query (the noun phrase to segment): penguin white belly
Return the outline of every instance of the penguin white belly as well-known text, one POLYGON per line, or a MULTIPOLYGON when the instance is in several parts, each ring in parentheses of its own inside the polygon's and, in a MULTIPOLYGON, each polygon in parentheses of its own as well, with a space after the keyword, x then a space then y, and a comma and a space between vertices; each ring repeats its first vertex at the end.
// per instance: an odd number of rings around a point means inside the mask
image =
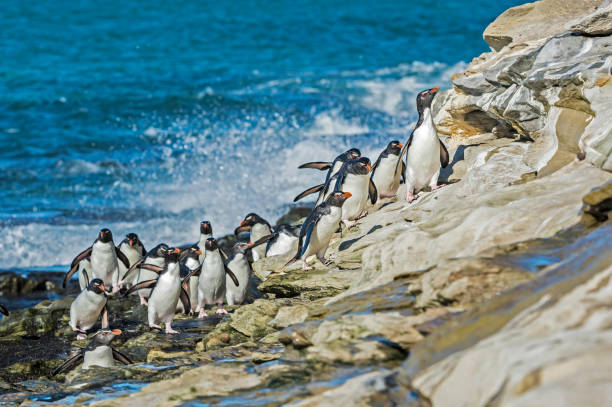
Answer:
POLYGON ((384 197, 394 197, 400 185, 401 173, 401 164, 397 166, 399 157, 391 154, 385 158, 381 159, 372 177, 372 179, 378 191, 379 196, 384 197))
POLYGON ((98 278, 102 279, 105 285, 109 287, 114 287, 118 277, 118 264, 114 245, 111 242, 107 243, 96 242, 93 246, 90 259, 92 274, 93 278, 98 278))
POLYGON ((349 192, 353 195, 345 201, 342 206, 342 220, 355 220, 366 209, 369 189, 369 174, 363 175, 347 174, 342 187, 342 192, 349 192))
MULTIPOLYGON (((139 269, 138 274, 136 281, 137 283, 149 280, 153 280, 158 278, 158 274, 152 271, 144 269, 139 269)), ((144 264, 151 264, 163 268, 164 266, 164 258, 154 258, 152 259, 147 259, 144 264)), ((150 297, 151 290, 149 287, 144 289, 138 290, 138 293, 146 298, 150 297)))
POLYGON ((92 366, 111 367, 115 365, 111 347, 104 345, 98 346, 93 350, 84 352, 84 358, 83 362, 82 369, 87 370, 92 366))
POLYGON ((439 174, 440 168, 440 148, 438 136, 432 123, 426 125, 424 124, 414 131, 412 142, 408 150, 407 158, 406 179, 407 186, 411 186, 416 192, 418 192, 429 185, 436 174, 439 174))
POLYGON ((213 254, 209 253, 207 256, 203 265, 199 281, 198 294, 199 306, 218 303, 223 301, 225 294, 225 271, 222 258, 220 254, 217 252, 213 254))
POLYGON ((158 324, 172 319, 175 313, 180 293, 180 280, 176 274, 169 271, 164 273, 160 276, 156 285, 152 292, 148 302, 148 316, 149 324, 158 324))
POLYGON ((295 246, 298 241, 298 237, 288 235, 284 233, 280 233, 277 239, 272 243, 271 243, 266 255, 269 256, 282 255, 290 252, 295 251, 295 246))
MULTIPOLYGON (((257 223, 252 226, 251 230, 251 234, 250 241, 254 242, 265 236, 271 234, 271 230, 266 224, 257 223)), ((265 252, 265 245, 261 245, 252 249, 253 260, 256 261, 265 257, 266 253, 265 252)))
POLYGON ((206 250, 204 250, 206 241, 207 239, 212 237, 212 234, 200 234, 200 239, 197 245, 198 245, 199 250, 200 248, 202 253, 203 254, 199 255, 199 263, 202 265, 206 256, 206 250))
POLYGON ((243 254, 238 254, 228 265, 229 269, 234 273, 238 280, 240 286, 236 286, 231 278, 226 275, 226 299, 228 305, 235 305, 242 304, 247 298, 250 286, 251 267, 243 254))
MULTIPOLYGON (((130 266, 137 262, 143 257, 140 251, 126 243, 122 243, 120 246, 120 250, 127 258, 129 262, 130 266)), ((121 261, 118 261, 119 275, 119 281, 121 281, 128 269, 121 261)), ((124 282, 130 285, 134 284, 138 275, 134 274, 133 273, 133 277, 124 282)))
POLYGON ((95 325, 107 300, 104 295, 95 294, 93 291, 83 290, 71 304, 70 311, 70 324, 71 328, 86 331, 95 325))
POLYGON ((327 249, 332 236, 338 228, 341 218, 342 210, 337 207, 331 207, 331 213, 322 217, 313 228, 309 244, 302 258, 305 260, 309 257, 327 249))
POLYGON ((198 294, 199 276, 191 276, 189 282, 189 294, 190 298, 191 310, 193 311, 197 308, 198 302, 198 294))

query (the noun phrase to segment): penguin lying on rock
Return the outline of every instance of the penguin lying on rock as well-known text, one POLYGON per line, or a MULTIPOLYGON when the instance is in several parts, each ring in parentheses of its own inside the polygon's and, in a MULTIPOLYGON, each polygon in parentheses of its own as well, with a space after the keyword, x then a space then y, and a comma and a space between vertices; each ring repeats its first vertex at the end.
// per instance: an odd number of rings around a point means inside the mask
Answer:
POLYGON ((297 168, 317 168, 323 170, 328 169, 325 182, 316 186, 309 188, 296 196, 293 201, 296 202, 304 197, 314 193, 319 192, 315 205, 321 204, 334 190, 329 186, 332 185, 332 178, 338 173, 345 162, 349 160, 361 157, 361 153, 357 148, 352 148, 337 156, 332 163, 324 162, 314 162, 303 164, 297 168))
POLYGON ((342 217, 343 205, 347 199, 351 198, 352 194, 349 192, 333 192, 322 204, 315 207, 302 226, 299 239, 298 249, 296 254, 283 268, 297 260, 302 259, 302 270, 310 270, 313 268, 307 266, 306 261, 310 256, 315 255, 325 265, 331 264, 331 260, 325 258, 325 254, 332 236, 337 230, 342 217))
POLYGON ((0 304, 0 313, 6 316, 10 315, 9 314, 9 312, 6 307, 2 304, 0 304))
POLYGON ((403 146, 398 140, 392 140, 379 156, 376 162, 372 167, 371 178, 376 187, 379 198, 390 198, 395 196, 405 173, 405 163, 400 158, 400 153, 403 146))
POLYGON ((187 314, 191 307, 188 294, 183 285, 180 276, 180 270, 179 261, 180 249, 176 248, 169 248, 163 251, 164 260, 165 264, 163 268, 150 265, 151 270, 159 273, 159 278, 140 282, 131 287, 123 296, 126 296, 133 292, 143 288, 152 288, 148 302, 148 319, 149 327, 161 330, 160 323, 165 323, 165 332, 169 334, 179 333, 171 328, 171 323, 175 313, 179 299, 183 304, 183 308, 187 314))
POLYGON ((79 268, 79 263, 85 259, 89 259, 91 269, 91 276, 88 276, 93 279, 98 278, 102 280, 106 287, 111 287, 113 292, 117 292, 120 288, 119 281, 118 259, 122 262, 126 268, 131 267, 128 258, 114 245, 111 231, 108 229, 102 229, 99 234, 93 245, 79 254, 71 263, 71 267, 64 279, 63 286, 65 288, 67 282, 79 268))
POLYGON ((408 140, 403 147, 400 156, 402 160, 405 153, 407 157, 406 170, 406 201, 413 202, 417 197, 418 192, 428 186, 434 191, 439 188, 437 184, 440 171, 440 167, 445 168, 449 161, 449 154, 446 148, 439 138, 433 120, 433 116, 431 112, 431 105, 436 93, 440 90, 438 86, 419 93, 417 97, 417 109, 419 116, 418 121, 408 140))
POLYGON ((80 350, 55 369, 51 374, 54 376, 74 368, 77 364, 83 361, 82 369, 87 369, 92 366, 111 367, 115 365, 114 361, 117 360, 125 365, 132 364, 132 361, 124 354, 110 347, 110 343, 114 338, 122 333, 120 329, 103 329, 96 334, 86 348, 80 350))
POLYGON ((86 331, 93 327, 96 323, 101 314, 102 316, 102 329, 108 328, 108 321, 107 298, 103 281, 99 277, 89 282, 86 289, 81 292, 72 303, 70 309, 70 320, 69 324, 73 331, 78 332, 77 340, 86 339, 86 331))
POLYGON ((366 210, 368 198, 373 205, 377 202, 378 194, 377 189, 370 176, 371 167, 369 158, 364 157, 347 161, 339 171, 334 190, 336 192, 344 191, 351 193, 350 197, 343 202, 342 209, 342 221, 348 229, 355 225, 357 220, 368 214, 366 210))

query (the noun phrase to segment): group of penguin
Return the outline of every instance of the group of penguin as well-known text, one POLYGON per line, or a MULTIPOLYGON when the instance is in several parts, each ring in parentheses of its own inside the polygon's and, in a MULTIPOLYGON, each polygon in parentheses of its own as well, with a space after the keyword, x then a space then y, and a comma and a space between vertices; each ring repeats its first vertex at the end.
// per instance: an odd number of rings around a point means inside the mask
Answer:
POLYGON ((93 245, 76 256, 64 280, 64 285, 77 271, 81 291, 70 307, 70 326, 79 339, 83 339, 101 316, 103 328, 93 338, 89 346, 69 359, 55 370, 54 374, 67 370, 83 359, 83 368, 93 365, 110 366, 117 360, 123 363, 130 363, 129 358, 111 348, 110 341, 122 331, 109 328, 107 301, 109 293, 126 296, 137 292, 143 305, 147 305, 148 327, 161 330, 161 322, 167 334, 178 333, 170 326, 176 311, 205 318, 207 305, 217 305, 216 314, 227 314, 222 304, 242 305, 247 299, 252 271, 250 260, 256 261, 264 257, 287 254, 294 250, 297 240, 297 252, 285 266, 301 259, 303 270, 309 270, 307 260, 313 256, 326 265, 332 262, 325 254, 333 234, 344 226, 348 229, 367 213, 368 203, 375 204, 379 198, 395 197, 402 181, 406 183, 406 200, 411 203, 424 188, 437 189, 440 169, 448 164, 448 151, 437 135, 431 111, 431 104, 439 88, 435 87, 418 93, 416 103, 419 119, 407 142, 403 144, 396 140, 390 142, 373 165, 358 149, 352 148, 336 157, 332 162, 309 162, 298 167, 327 170, 325 181, 299 194, 294 201, 318 192, 315 206, 303 224, 295 226, 284 224, 274 227, 255 213, 248 214, 233 233, 237 236, 249 232, 249 243, 236 243, 228 255, 221 249, 213 236, 210 221, 201 221, 199 239, 195 244, 181 247, 171 247, 162 243, 147 252, 136 234, 131 233, 116 247, 110 230, 102 229, 93 245))

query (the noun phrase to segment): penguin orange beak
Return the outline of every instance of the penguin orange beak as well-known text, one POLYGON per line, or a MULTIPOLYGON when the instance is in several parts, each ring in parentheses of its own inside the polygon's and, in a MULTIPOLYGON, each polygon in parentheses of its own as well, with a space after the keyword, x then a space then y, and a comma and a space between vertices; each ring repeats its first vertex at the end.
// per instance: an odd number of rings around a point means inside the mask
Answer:
POLYGON ((429 93, 430 92, 432 94, 438 93, 437 92, 441 89, 437 86, 433 87, 435 88, 430 89, 429 93))
POLYGON ((173 253, 180 253, 180 249, 179 248, 175 248, 172 252, 173 253))
POLYGON ((123 332, 119 329, 113 329, 111 332, 112 334, 117 335, 121 335, 122 333, 123 332))
POLYGON ((251 241, 247 243, 248 248, 249 247, 253 247, 254 246, 254 242, 251 242, 251 241))
POLYGON ((128 240, 129 245, 132 246, 133 246, 134 243, 133 240, 128 240))
POLYGON ((102 237, 104 236, 104 233, 102 232, 100 232, 99 236, 102 237))
POLYGON ((105 287, 104 284, 100 284, 100 288, 104 291, 105 291, 105 287))
POLYGON ((348 198, 352 196, 353 195, 349 192, 344 192, 342 195, 343 197, 348 198))
POLYGON ((203 254, 202 253, 201 249, 199 249, 195 252, 199 255, 203 254))
POLYGON ((367 163, 366 168, 369 172, 371 170, 371 166, 368 164, 367 163))
POLYGON ((402 143, 398 143, 398 147, 401 148, 403 147, 403 144, 402 143))
POLYGON ((246 220, 242 220, 240 224, 240 226, 244 226, 246 224, 246 220))

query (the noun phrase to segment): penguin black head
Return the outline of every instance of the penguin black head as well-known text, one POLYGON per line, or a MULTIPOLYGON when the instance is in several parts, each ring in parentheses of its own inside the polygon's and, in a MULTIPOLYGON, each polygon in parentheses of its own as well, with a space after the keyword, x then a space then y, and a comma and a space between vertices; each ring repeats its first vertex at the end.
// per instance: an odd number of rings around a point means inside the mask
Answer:
POLYGON ((340 192, 335 192, 328 197, 326 201, 329 205, 339 207, 341 207, 346 200, 352 196, 353 195, 349 192, 344 192, 338 191, 340 192))
POLYGON ((181 250, 177 248, 168 248, 164 250, 164 255, 166 262, 167 263, 178 262, 181 252, 181 250))
POLYGON ((155 257, 157 258, 164 257, 165 253, 168 249, 169 248, 167 244, 163 243, 156 245, 153 249, 151 249, 147 255, 148 256, 155 257))
POLYGON ((92 291, 97 294, 101 294, 105 291, 105 287, 103 282, 101 279, 97 278, 92 280, 91 280, 87 288, 87 290, 92 291))
POLYGON ((210 239, 209 237, 205 243, 205 250, 209 251, 213 251, 217 249, 218 249, 218 245, 216 239, 215 239, 211 237, 210 239))
POLYGON ((416 105, 417 103, 417 110, 420 116, 426 108, 430 108, 435 95, 440 89, 437 85, 436 87, 420 92, 417 96, 416 105))
POLYGON ((181 252, 181 260, 184 261, 188 259, 189 258, 195 259, 199 259, 199 257, 202 253, 202 252, 198 245, 194 245, 190 247, 181 252))
POLYGON ((125 239, 130 246, 138 245, 138 244, 142 245, 137 234, 135 233, 129 233, 126 235, 126 239, 125 239))
POLYGON ((201 222, 200 223, 200 232, 201 234, 205 234, 212 235, 212 227, 210 222, 206 220, 205 220, 201 222))
POLYGON ((403 146, 403 144, 396 140, 392 140, 387 146, 385 151, 389 154, 395 155, 399 155, 403 146))
POLYGON ((265 224, 269 226, 269 223, 264 219, 255 213, 248 213, 245 217, 241 222, 239 227, 235 229, 234 233, 237 237, 241 233, 249 231, 255 224, 265 224))
POLYGON ((370 160, 366 157, 361 157, 356 159, 351 160, 347 163, 347 167, 346 169, 348 173, 360 175, 364 175, 369 173, 371 169, 371 164, 370 160))
POLYGON ((109 345, 112 340, 118 336, 123 332, 119 329, 112 329, 114 330, 106 329, 102 329, 94 336, 93 340, 94 344, 99 345, 109 345))
POLYGON ((109 229, 105 228, 103 230, 102 228, 99 234, 98 240, 104 243, 111 242, 113 241, 113 237, 111 232, 109 229))
POLYGON ((351 148, 336 158, 344 162, 353 159, 361 157, 361 153, 359 149, 355 148, 351 148))

